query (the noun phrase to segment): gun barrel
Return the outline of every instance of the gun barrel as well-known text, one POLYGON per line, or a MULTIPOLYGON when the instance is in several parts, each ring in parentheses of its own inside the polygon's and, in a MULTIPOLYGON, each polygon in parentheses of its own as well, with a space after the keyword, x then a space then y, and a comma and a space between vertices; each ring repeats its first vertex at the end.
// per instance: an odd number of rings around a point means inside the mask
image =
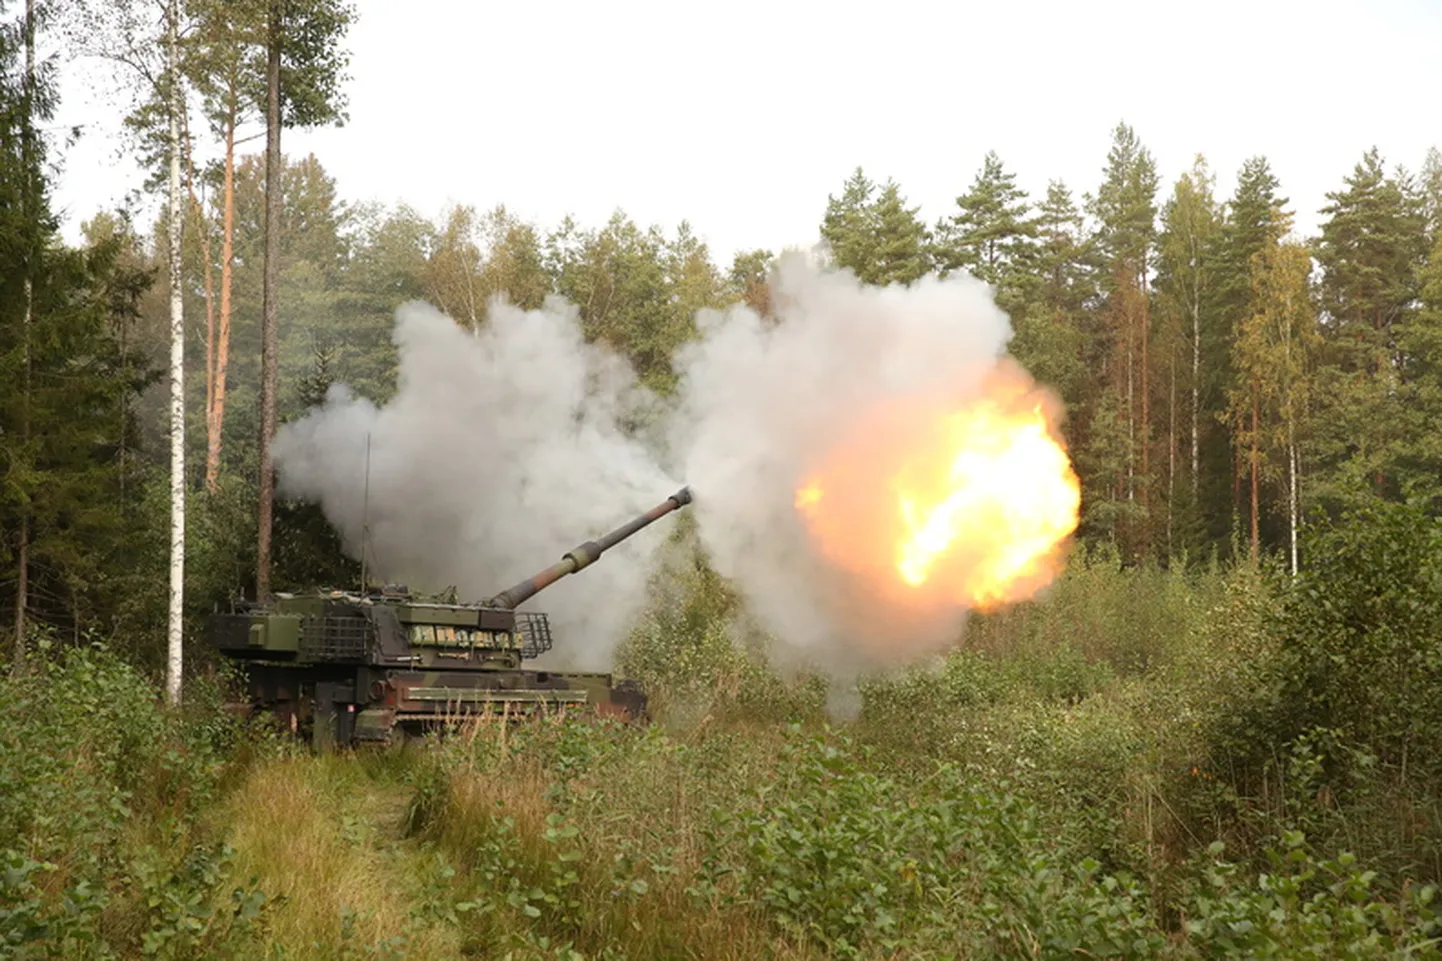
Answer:
POLYGON ((559 562, 503 591, 487 602, 488 606, 512 610, 538 592, 563 577, 576 572, 593 563, 607 550, 669 513, 692 502, 690 487, 683 487, 660 504, 618 528, 597 539, 582 544, 565 554, 559 562))

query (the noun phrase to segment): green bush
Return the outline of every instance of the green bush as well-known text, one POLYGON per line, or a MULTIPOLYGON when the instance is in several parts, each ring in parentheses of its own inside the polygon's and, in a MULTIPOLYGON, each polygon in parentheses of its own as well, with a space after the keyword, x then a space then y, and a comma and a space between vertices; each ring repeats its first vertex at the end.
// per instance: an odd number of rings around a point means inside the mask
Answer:
POLYGON ((1437 911, 1434 886, 1416 886, 1390 901, 1376 890, 1376 872, 1361 869, 1353 856, 1345 853, 1332 860, 1320 860, 1307 848, 1303 834, 1288 831, 1279 847, 1267 849, 1268 868, 1254 877, 1247 877, 1238 866, 1224 859, 1225 845, 1214 843, 1200 863, 1186 906, 1186 934, 1198 955, 1208 958, 1277 958, 1320 957, 1344 959, 1387 957, 1438 957, 1442 918, 1437 911))
POLYGON ((1042 829, 1036 810, 1002 781, 978 782, 953 766, 943 765, 917 785, 876 773, 868 752, 841 734, 806 735, 797 727, 781 757, 783 776, 760 790, 756 803, 719 822, 711 841, 716 852, 732 852, 731 858, 713 855, 709 881, 733 885, 735 898, 760 902, 783 932, 823 945, 837 957, 903 954, 908 957, 1001 956, 1020 955, 1146 957, 1155 953, 1165 940, 1148 914, 1145 893, 1132 879, 1102 875, 1096 862, 1080 858, 1042 829))
POLYGON ((125 662, 100 646, 59 648, 42 641, 25 675, 0 681, 0 807, 0 943, 9 957, 107 957, 140 951, 161 956, 182 948, 214 947, 255 919, 260 906, 255 892, 239 888, 230 904, 218 898, 225 881, 223 847, 201 845, 190 838, 196 816, 215 799, 241 731, 198 684, 196 714, 206 720, 189 721, 164 707, 156 687, 125 662))
POLYGON ((1442 774, 1442 523, 1418 506, 1378 503, 1354 509, 1338 522, 1322 521, 1307 540, 1308 565, 1286 594, 1278 620, 1281 651, 1274 678, 1278 702, 1277 733, 1284 742, 1309 733, 1328 741, 1328 763, 1345 768, 1350 746, 1364 748, 1384 764, 1410 767, 1433 778, 1442 774))

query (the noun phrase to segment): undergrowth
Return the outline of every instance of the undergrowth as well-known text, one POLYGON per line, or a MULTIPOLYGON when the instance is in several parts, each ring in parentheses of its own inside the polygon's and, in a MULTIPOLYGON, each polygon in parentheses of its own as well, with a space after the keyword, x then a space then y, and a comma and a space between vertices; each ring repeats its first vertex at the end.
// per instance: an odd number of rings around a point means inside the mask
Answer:
POLYGON ((1079 555, 1043 599, 969 622, 962 643, 942 659, 862 679, 844 719, 827 714, 835 691, 820 677, 777 674, 754 639, 736 628, 737 602, 702 564, 676 575, 638 624, 621 657, 653 694, 655 722, 638 726, 562 714, 517 725, 479 718, 422 745, 325 757, 225 717, 218 684, 191 686, 184 712, 166 710, 155 684, 100 647, 48 648, 34 672, 0 685, 0 957, 659 959, 1442 957, 1438 908, 1442 675, 1442 531, 1401 508, 1316 529, 1308 574, 1295 580, 1271 569, 1128 569, 1106 555, 1079 555))

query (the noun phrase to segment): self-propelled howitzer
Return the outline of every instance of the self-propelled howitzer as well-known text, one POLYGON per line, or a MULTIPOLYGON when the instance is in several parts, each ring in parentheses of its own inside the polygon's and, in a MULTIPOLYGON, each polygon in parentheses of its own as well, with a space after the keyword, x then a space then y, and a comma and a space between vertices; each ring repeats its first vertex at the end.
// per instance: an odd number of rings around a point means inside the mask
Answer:
POLYGON ((554 582, 595 562, 604 552, 669 513, 691 503, 690 488, 683 488, 655 507, 608 534, 578 546, 553 565, 482 603, 457 603, 451 597, 423 597, 402 586, 278 595, 268 602, 241 602, 230 612, 211 615, 210 639, 222 654, 243 664, 250 710, 273 711, 290 730, 310 736, 319 747, 363 741, 382 742, 481 711, 510 717, 544 709, 576 708, 633 718, 645 716, 646 695, 634 681, 618 680, 608 673, 558 672, 529 669, 522 662, 545 653, 554 643, 545 613, 519 611, 515 608, 554 582))

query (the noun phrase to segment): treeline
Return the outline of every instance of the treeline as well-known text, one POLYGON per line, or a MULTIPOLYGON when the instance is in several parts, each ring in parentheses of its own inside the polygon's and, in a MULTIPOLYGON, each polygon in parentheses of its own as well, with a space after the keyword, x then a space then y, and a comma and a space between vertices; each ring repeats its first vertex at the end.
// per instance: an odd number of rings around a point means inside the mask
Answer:
MULTIPOLYGON (((950 213, 927 225, 894 183, 876 184, 859 169, 827 202, 819 230, 835 263, 873 284, 907 283, 929 273, 968 271, 991 283, 1016 328, 1011 351, 1067 402, 1066 435, 1085 485, 1084 537, 1112 542, 1131 560, 1280 553, 1296 564, 1297 533, 1312 508, 1334 509, 1362 498, 1435 498, 1442 476, 1442 454, 1429 439, 1442 424, 1442 382, 1431 341, 1442 333, 1442 155, 1433 149, 1415 177, 1368 150, 1327 200, 1318 237, 1295 236, 1290 203, 1264 157, 1245 162, 1231 198, 1220 198, 1203 157, 1165 190, 1150 155, 1133 130, 1119 124, 1097 188, 1078 197, 1055 181, 1041 200, 1031 199, 992 153, 950 213)), ((686 222, 669 235, 617 213, 603 225, 585 228, 568 219, 548 230, 505 211, 456 207, 434 224, 407 208, 346 207, 315 157, 287 166, 283 353, 290 409, 316 395, 312 367, 383 400, 393 365, 388 338, 392 307, 405 297, 424 297, 467 326, 481 324, 493 296, 532 308, 554 293, 576 305, 587 337, 608 342, 630 358, 644 381, 664 393, 675 383, 670 356, 695 333, 696 310, 741 302, 768 314, 769 250, 743 251, 721 266, 686 222)), ((230 375, 238 404, 226 428, 227 469, 245 470, 244 448, 255 435, 246 385, 255 381, 256 343, 242 321, 230 375)), ((237 171, 238 249, 258 243, 259 169, 247 159, 237 171)), ((234 281, 239 316, 254 316, 258 297, 257 258, 241 258, 234 281)), ((204 271, 202 251, 186 252, 192 275, 204 271)), ((190 314, 208 310, 197 283, 190 314)), ((213 203, 203 221, 221 222, 213 203)))
MULTIPOLYGON (((1442 207, 1442 154, 1432 150, 1414 175, 1368 150, 1328 197, 1318 237, 1296 237, 1286 193, 1262 156, 1244 163, 1232 197, 1221 198, 1204 159, 1167 186, 1137 133, 1119 124, 1094 188, 1079 195, 1059 181, 1030 197, 994 153, 936 223, 926 223, 895 182, 877 183, 859 169, 818 207, 820 232, 835 263, 871 283, 906 283, 932 272, 970 271, 993 285, 1016 330, 1011 351, 1066 401, 1066 436, 1084 484, 1083 538, 1113 545, 1130 561, 1257 557, 1274 551, 1297 564, 1296 534, 1308 513, 1371 498, 1436 500, 1442 479, 1442 207)), ((39 129, 55 105, 49 68, 26 69, 24 18, 0 33, 0 524, 0 610, 18 629, 32 623, 65 632, 153 638, 164 619, 168 310, 166 214, 139 224, 120 211, 94 216, 76 250, 61 244, 48 199, 53 174, 39 129)), ((338 379, 379 402, 394 390, 393 309, 407 298, 428 299, 465 325, 482 325, 492 296, 533 308, 555 293, 575 305, 587 337, 614 345, 656 391, 674 389, 673 352, 696 333, 696 311, 740 302, 769 314, 770 250, 743 251, 722 265, 687 223, 668 233, 617 213, 601 225, 527 223, 504 209, 453 208, 434 223, 406 206, 347 205, 317 157, 283 162, 278 223, 278 416, 282 422, 317 402, 338 379)), ((183 257, 188 461, 187 608, 192 616, 255 587, 266 225, 265 155, 244 149, 265 127, 257 105, 263 33, 241 4, 195 4, 184 61, 195 124, 186 123, 183 257)), ((277 505, 273 586, 283 587, 354 576, 319 512, 305 505, 277 505)), ((343 59, 323 43, 286 61, 286 125, 340 120, 336 86, 343 59)), ((165 110, 151 98, 130 118, 148 162, 161 163, 154 132, 165 110)), ((337 6, 313 0, 316 35, 335 41, 337 6)))
POLYGON ((894 183, 874 184, 859 170, 829 202, 822 230, 839 264, 876 283, 907 282, 931 271, 966 270, 992 283, 1016 330, 1012 352, 1067 401, 1067 435, 1084 483, 1084 536, 1113 543, 1134 559, 1283 551, 1295 565, 1296 533, 1308 509, 1338 507, 1365 497, 1436 499, 1442 467, 1433 438, 1442 422, 1438 337, 1442 330, 1442 155, 1432 149, 1417 175, 1388 167, 1377 150, 1368 150, 1327 200, 1318 237, 1296 237, 1291 206, 1264 156, 1246 161, 1230 199, 1216 196, 1214 175, 1202 157, 1167 190, 1138 135, 1125 124, 1117 126, 1098 186, 1078 199, 1064 183, 1050 182, 1044 199, 1029 198, 993 152, 952 211, 933 225, 923 224, 894 183))

